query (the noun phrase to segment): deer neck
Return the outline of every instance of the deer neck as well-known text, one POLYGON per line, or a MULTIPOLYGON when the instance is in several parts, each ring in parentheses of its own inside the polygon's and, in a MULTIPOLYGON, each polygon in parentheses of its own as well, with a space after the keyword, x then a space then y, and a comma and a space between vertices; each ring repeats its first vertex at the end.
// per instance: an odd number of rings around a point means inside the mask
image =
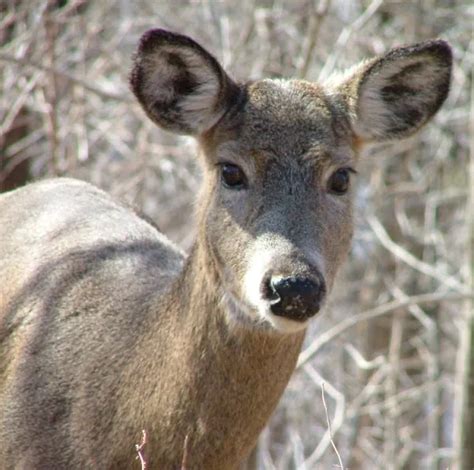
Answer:
MULTIPOLYGON (((304 334, 286 335, 272 334, 228 321, 226 307, 222 301, 223 287, 218 271, 203 243, 198 242, 193 248, 180 278, 176 283, 172 298, 175 308, 171 309, 174 323, 168 368, 173 374, 174 382, 166 399, 168 409, 179 410, 180 416, 170 417, 170 425, 174 426, 173 435, 190 436, 190 459, 195 449, 195 459, 210 455, 230 461, 237 456, 249 451, 277 403, 294 369, 304 334)), ((207 459, 208 468, 213 468, 207 459)), ((163 400, 163 389, 159 399, 163 400)))
POLYGON ((245 363, 253 357, 256 364, 265 365, 268 360, 279 369, 284 365, 280 356, 291 357, 287 360, 293 367, 299 353, 304 333, 285 335, 274 332, 270 332, 259 327, 241 323, 237 320, 232 320, 234 314, 227 311, 228 307, 227 303, 223 300, 226 290, 216 263, 206 246, 205 242, 201 240, 195 244, 187 261, 175 293, 179 299, 179 317, 185 324, 179 322, 182 333, 190 343, 198 350, 203 349, 216 352, 216 361, 223 361, 223 365, 233 364, 231 371, 239 367, 239 355, 233 355, 238 351, 242 355, 247 355, 245 363))

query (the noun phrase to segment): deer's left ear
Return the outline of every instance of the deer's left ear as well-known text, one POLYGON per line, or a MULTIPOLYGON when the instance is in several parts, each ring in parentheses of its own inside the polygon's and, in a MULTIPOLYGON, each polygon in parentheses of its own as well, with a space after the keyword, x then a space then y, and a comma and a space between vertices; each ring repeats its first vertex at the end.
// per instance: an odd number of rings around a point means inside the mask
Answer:
POLYGON ((346 100, 352 117, 353 132, 361 142, 379 142, 406 137, 416 132, 436 113, 448 95, 451 77, 452 55, 450 46, 443 40, 435 40, 391 50, 386 55, 367 62, 358 68, 355 73, 338 86, 338 90, 346 100))
POLYGON ((149 117, 159 126, 172 132, 197 136, 209 130, 235 102, 239 94, 239 88, 226 73, 214 57, 196 42, 187 36, 160 29, 153 29, 143 35, 136 53, 130 78, 131 88, 149 117))

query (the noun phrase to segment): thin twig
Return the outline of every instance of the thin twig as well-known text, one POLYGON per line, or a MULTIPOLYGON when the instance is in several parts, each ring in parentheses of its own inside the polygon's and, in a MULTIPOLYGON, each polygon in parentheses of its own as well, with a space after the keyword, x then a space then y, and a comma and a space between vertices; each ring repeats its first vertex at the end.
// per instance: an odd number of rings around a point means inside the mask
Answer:
POLYGON ((184 442, 183 449, 183 454, 181 466, 181 470, 188 470, 188 449, 189 439, 189 435, 186 435, 184 442))
POLYGON ((330 76, 342 51, 346 51, 346 46, 353 33, 361 30, 382 5, 384 0, 372 0, 372 1, 360 16, 348 26, 343 29, 338 38, 329 57, 319 75, 319 80, 323 80, 330 76))
POLYGON ((318 40, 321 27, 330 6, 331 0, 320 0, 319 5, 311 16, 309 20, 306 48, 302 64, 299 71, 299 78, 306 78, 310 66, 313 59, 313 54, 318 40))
POLYGON ((143 450, 147 442, 147 435, 145 430, 142 430, 142 440, 140 444, 135 444, 136 451, 138 455, 137 454, 137 458, 140 460, 141 466, 141 470, 146 470, 147 468, 147 463, 143 453, 143 450))
POLYGON ((25 66, 44 71, 50 74, 55 74, 60 77, 73 83, 81 86, 85 89, 105 99, 110 99, 126 103, 133 102, 128 96, 111 93, 91 85, 85 81, 74 76, 68 73, 39 63, 29 58, 17 58, 9 54, 4 53, 0 53, 0 61, 10 62, 19 65, 25 66))
MULTIPOLYGON (((58 122, 57 115, 59 103, 56 69, 56 47, 58 32, 58 24, 54 21, 54 17, 49 10, 44 22, 47 42, 46 50, 49 62, 51 72, 46 83, 45 96, 48 103, 47 112, 47 128, 46 133, 48 138, 50 150, 49 167, 49 174, 57 176, 59 171, 59 151, 58 122)), ((51 8, 55 4, 50 0, 47 5, 51 8)))
POLYGON ((323 346, 335 338, 360 322, 365 321, 387 314, 391 313, 400 308, 407 307, 413 305, 446 301, 456 301, 474 298, 474 292, 463 294, 454 293, 452 294, 440 293, 432 293, 409 297, 405 299, 392 301, 348 318, 340 322, 332 328, 318 336, 300 355, 297 366, 299 368, 309 361, 323 346))
POLYGON ((315 467, 331 444, 331 437, 333 438, 340 429, 344 422, 344 418, 346 413, 345 396, 329 382, 325 380, 311 364, 306 364, 304 370, 315 384, 317 384, 320 388, 322 383, 326 384, 325 391, 335 402, 335 411, 332 420, 331 435, 328 428, 320 439, 315 449, 314 450, 304 463, 304 468, 313 469, 315 467))
POLYGON ((328 412, 327 406, 325 400, 325 392, 324 387, 325 383, 323 382, 322 381, 321 386, 322 400, 325 412, 328 430, 331 444, 335 452, 338 459, 339 465, 342 470, 344 470, 344 468, 342 460, 337 448, 334 442, 332 435, 331 425, 328 412))
POLYGON ((367 220, 373 232, 381 244, 385 248, 398 258, 414 269, 422 273, 435 279, 449 287, 459 292, 468 292, 468 287, 464 285, 454 276, 446 275, 431 265, 417 258, 412 254, 392 240, 383 226, 375 216, 368 216, 367 220))

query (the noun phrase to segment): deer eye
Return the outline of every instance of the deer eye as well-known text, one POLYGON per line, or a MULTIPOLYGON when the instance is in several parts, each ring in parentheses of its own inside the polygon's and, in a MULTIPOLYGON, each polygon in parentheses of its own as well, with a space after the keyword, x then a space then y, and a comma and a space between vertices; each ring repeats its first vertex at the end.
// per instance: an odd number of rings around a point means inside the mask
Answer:
POLYGON ((332 193, 338 195, 343 195, 348 191, 350 183, 350 173, 356 173, 352 168, 340 168, 330 176, 328 183, 328 190, 332 193))
POLYGON ((230 189, 242 189, 246 188, 247 184, 247 180, 245 175, 242 169, 238 166, 234 164, 228 163, 224 163, 220 165, 222 182, 223 182, 224 186, 230 189))

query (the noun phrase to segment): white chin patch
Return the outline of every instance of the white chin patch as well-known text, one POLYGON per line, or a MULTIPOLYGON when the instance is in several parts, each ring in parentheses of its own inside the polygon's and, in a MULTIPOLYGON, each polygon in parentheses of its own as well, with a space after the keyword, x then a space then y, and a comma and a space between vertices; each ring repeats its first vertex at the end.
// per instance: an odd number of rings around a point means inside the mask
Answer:
POLYGON ((248 270, 244 279, 244 288, 245 302, 247 309, 252 311, 253 317, 257 317, 260 322, 265 323, 273 329, 282 333, 293 333, 305 329, 307 325, 308 321, 301 322, 274 315, 270 309, 270 302, 262 298, 261 286, 263 280, 271 265, 273 260, 276 258, 274 250, 270 249, 266 250, 264 249, 259 251, 258 256, 253 256, 248 270))
MULTIPOLYGON (((291 252, 295 248, 286 240, 278 237, 273 238, 262 236, 256 243, 252 254, 248 259, 247 271, 243 281, 243 294, 244 298, 241 303, 244 307, 244 312, 257 321, 266 324, 273 330, 283 333, 293 333, 304 330, 308 326, 309 320, 299 321, 276 315, 271 312, 271 306, 269 301, 263 297, 261 285, 268 272, 271 271, 277 260, 281 260, 286 254, 291 252)), ((313 266, 317 266, 322 273, 324 265, 319 255, 315 253, 307 254, 306 255, 313 266)))
POLYGON ((228 319, 230 323, 235 323, 241 325, 246 325, 251 328, 257 328, 261 330, 274 331, 284 334, 289 334, 304 330, 308 326, 308 321, 301 322, 292 320, 279 316, 274 315, 270 310, 270 306, 267 302, 261 301, 260 307, 255 307, 245 302, 241 301, 229 292, 225 292, 222 299, 228 313, 228 319))
POLYGON ((274 329, 282 333, 295 333, 304 330, 308 325, 309 320, 303 321, 297 321, 293 320, 283 317, 275 315, 269 311, 265 316, 266 321, 271 324, 274 329))

